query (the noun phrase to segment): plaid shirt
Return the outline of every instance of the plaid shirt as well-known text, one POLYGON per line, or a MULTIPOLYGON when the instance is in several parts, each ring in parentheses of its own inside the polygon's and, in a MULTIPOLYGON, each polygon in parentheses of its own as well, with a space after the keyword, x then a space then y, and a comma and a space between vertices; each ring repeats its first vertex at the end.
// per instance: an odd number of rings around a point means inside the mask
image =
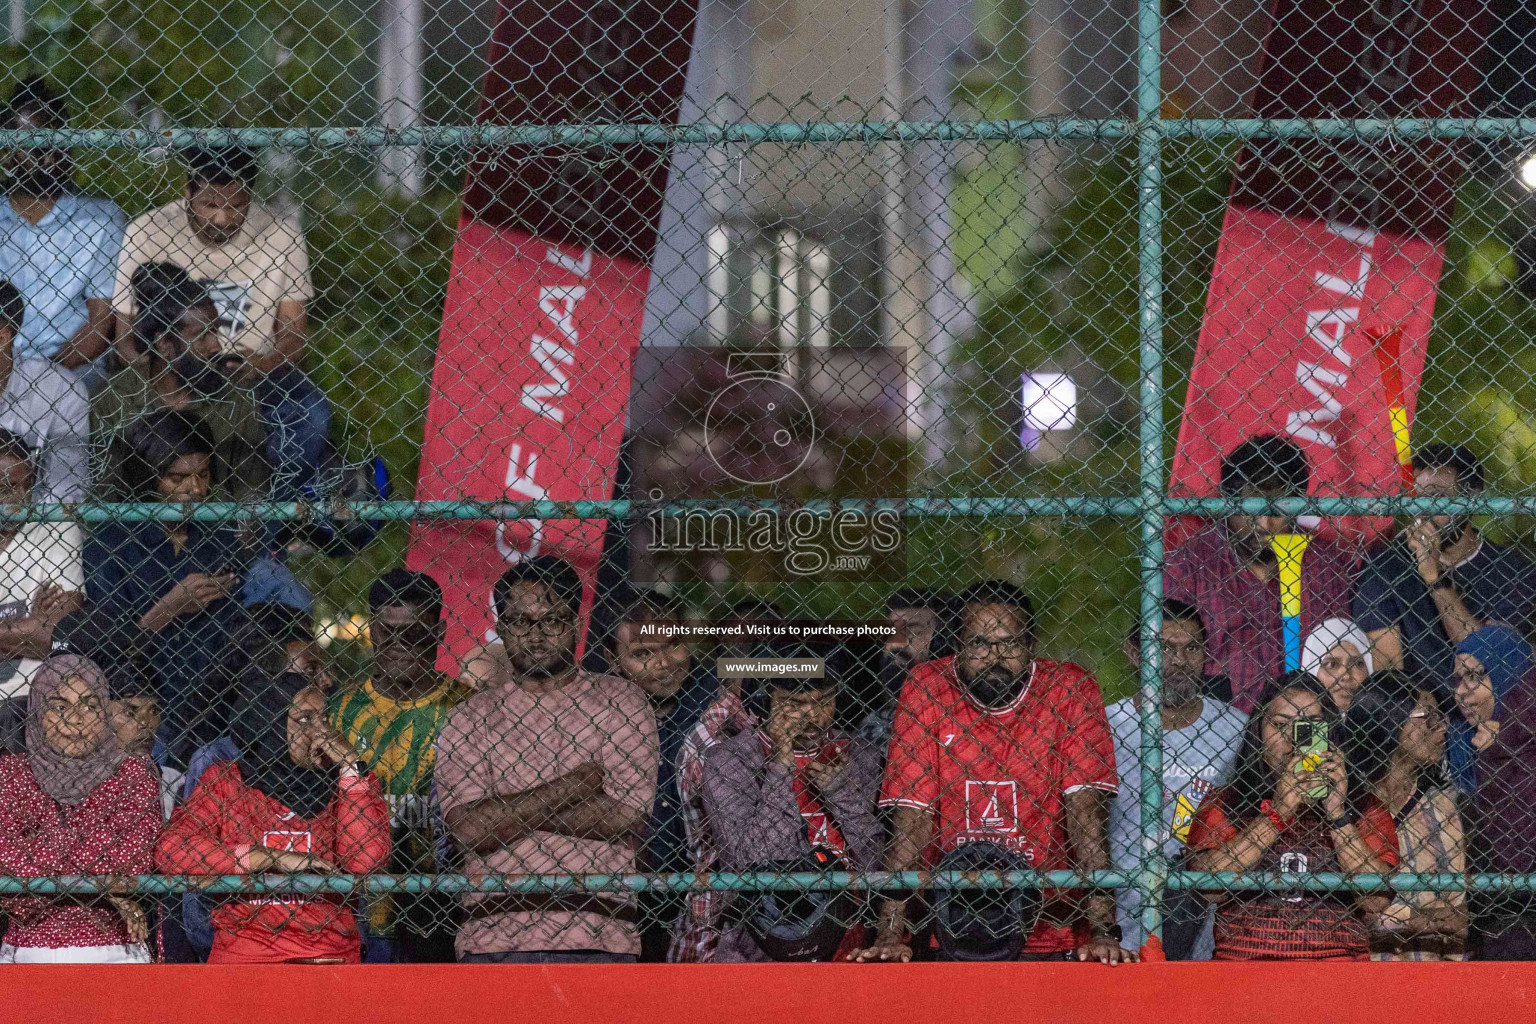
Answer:
MULTIPOLYGON (((1207 630, 1207 675, 1231 677, 1235 705, 1247 714, 1265 685, 1282 672, 1284 655, 1278 580, 1262 581, 1238 561, 1224 525, 1218 522, 1200 531, 1166 557, 1164 596, 1190 603, 1200 610, 1207 630)), ((1301 627, 1303 638, 1328 617, 1348 617, 1357 563, 1353 555, 1333 541, 1314 536, 1303 559, 1301 627)))
MULTIPOLYGON (((688 850, 694 872, 710 871, 718 864, 719 844, 710 828, 703 809, 703 755, 713 746, 757 725, 756 717, 746 710, 738 694, 723 690, 703 713, 698 723, 683 740, 678 757, 677 780, 688 850)), ((727 904, 728 892, 717 890, 690 893, 676 923, 668 957, 670 963, 710 962, 713 958, 722 933, 720 925, 727 904)))

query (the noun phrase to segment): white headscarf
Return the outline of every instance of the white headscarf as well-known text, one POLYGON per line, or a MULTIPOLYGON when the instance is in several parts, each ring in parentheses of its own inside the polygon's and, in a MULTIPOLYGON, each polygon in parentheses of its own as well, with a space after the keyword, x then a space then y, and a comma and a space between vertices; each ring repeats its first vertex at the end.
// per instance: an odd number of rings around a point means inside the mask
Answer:
POLYGON ((1370 643, 1365 633, 1352 620, 1343 618, 1332 618, 1322 622, 1310 633, 1305 642, 1300 667, 1315 676, 1327 654, 1342 643, 1349 643, 1356 648, 1363 660, 1368 674, 1374 670, 1370 643))

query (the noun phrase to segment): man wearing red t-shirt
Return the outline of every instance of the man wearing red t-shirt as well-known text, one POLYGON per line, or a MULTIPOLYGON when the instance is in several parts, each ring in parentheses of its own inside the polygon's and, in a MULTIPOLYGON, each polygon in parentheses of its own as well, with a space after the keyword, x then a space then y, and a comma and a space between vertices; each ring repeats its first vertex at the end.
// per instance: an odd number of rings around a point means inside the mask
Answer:
MULTIPOLYGON (((908 871, 932 866, 943 854, 970 841, 996 842, 1025 856, 1034 870, 1107 869, 1107 797, 1118 790, 1112 740, 1097 682, 1079 666, 1033 658, 1035 631, 1032 604, 1018 588, 1002 581, 975 584, 964 596, 958 655, 921 664, 911 672, 898 703, 880 804, 895 809, 887 870, 908 871)), ((1095 960, 1107 964, 1135 961, 1136 953, 1120 948, 1113 893, 1096 891, 1081 901, 1068 892, 1047 892, 1048 907, 1025 944, 1021 958, 1095 960)), ((882 907, 877 942, 858 956, 865 961, 910 961, 904 901, 887 900, 882 907)))

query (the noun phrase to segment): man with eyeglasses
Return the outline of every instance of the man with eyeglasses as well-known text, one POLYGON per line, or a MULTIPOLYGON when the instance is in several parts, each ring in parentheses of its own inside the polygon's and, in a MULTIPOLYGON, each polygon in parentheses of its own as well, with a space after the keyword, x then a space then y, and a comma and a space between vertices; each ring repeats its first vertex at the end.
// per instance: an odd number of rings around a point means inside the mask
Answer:
MULTIPOLYGON (((1114 752, 1100 690, 1094 678, 1078 665, 1035 658, 1035 615, 1029 598, 1011 583, 995 581, 975 584, 963 594, 958 654, 915 666, 899 699, 880 802, 894 809, 888 871, 930 869, 944 854, 972 841, 996 844, 1022 856, 1035 871, 1107 869, 1106 796, 1118 790, 1114 752)), ((1047 891, 1047 908, 1024 944, 1018 959, 1094 961, 1110 965, 1137 960, 1137 953, 1122 948, 1112 894, 1047 891)), ((863 961, 906 962, 915 954, 904 900, 886 900, 881 908, 876 944, 857 955, 863 961)))
MULTIPOLYGON (((1194 813, 1207 793, 1229 782, 1248 716, 1211 695, 1210 679, 1203 674, 1206 659, 1205 626, 1196 607, 1170 598, 1163 603, 1160 638, 1163 753, 1162 770, 1162 835, 1164 854, 1177 867, 1194 813)), ((1121 786, 1110 808, 1109 837, 1112 862, 1117 869, 1132 871, 1141 867, 1141 704, 1139 694, 1111 704, 1108 714, 1121 786)), ((1210 959, 1213 946, 1211 905, 1199 892, 1169 892, 1164 905, 1163 950, 1168 960, 1210 959)), ((1117 917, 1127 944, 1141 945, 1140 893, 1128 887, 1117 892, 1117 917)), ((1125 641, 1125 655, 1133 667, 1140 669, 1140 622, 1125 641)))
MULTIPOLYGON (((442 589, 428 574, 397 568, 383 574, 369 586, 371 677, 333 696, 328 711, 332 727, 353 745, 362 760, 381 781, 391 814, 391 871, 398 873, 433 873, 446 867, 438 861, 433 827, 436 811, 432 797, 436 739, 453 710, 471 694, 469 688, 436 670, 444 630, 442 589)), ((366 959, 370 962, 453 962, 453 901, 438 894, 377 894, 368 898, 366 959)))
MULTIPOLYGON (((465 870, 472 876, 507 874, 622 874, 636 870, 636 851, 650 815, 656 787, 659 757, 656 721, 646 693, 627 679, 584 671, 575 660, 582 582, 570 564, 548 555, 522 559, 502 575, 492 590, 497 624, 511 678, 470 698, 453 714, 438 741, 438 787, 449 830, 466 852, 465 870)), ((635 900, 618 894, 529 893, 471 896, 455 945, 461 963, 635 962, 641 949, 635 900)))

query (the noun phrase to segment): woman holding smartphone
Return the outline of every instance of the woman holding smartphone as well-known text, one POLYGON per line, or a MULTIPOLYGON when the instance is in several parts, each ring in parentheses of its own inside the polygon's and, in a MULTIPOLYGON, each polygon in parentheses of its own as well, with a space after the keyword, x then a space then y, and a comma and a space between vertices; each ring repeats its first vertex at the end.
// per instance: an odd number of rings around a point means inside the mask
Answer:
MULTIPOLYGON (((1273 696, 1254 709, 1231 785, 1213 793, 1197 812, 1189 832, 1190 870, 1215 872, 1360 873, 1392 873, 1398 862, 1398 845, 1391 815, 1365 789, 1352 780, 1343 753, 1330 739, 1334 724, 1328 690, 1312 676, 1297 671, 1281 679, 1271 689, 1273 696)), ((1371 949, 1362 910, 1380 911, 1383 898, 1299 890, 1292 892, 1216 892, 1215 960, 1366 960, 1371 949)))
MULTIPOLYGON (((226 648, 237 615, 244 572, 253 556, 237 530, 216 522, 150 521, 105 522, 92 529, 83 557, 87 600, 112 618, 137 625, 148 641, 146 669, 157 679, 164 713, 163 735, 171 745, 170 761, 182 768, 198 740, 191 735, 191 725, 220 695, 210 692, 210 679, 226 648)), ((190 507, 207 500, 222 470, 209 426, 190 412, 165 410, 145 415, 128 426, 121 437, 123 473, 132 499, 190 507)))
MULTIPOLYGON (((324 694, 299 674, 287 673, 274 680, 246 679, 246 696, 231 721, 230 736, 242 754, 238 762, 218 762, 208 769, 192 798, 175 812, 156 850, 156 866, 165 873, 203 875, 285 873, 307 874, 372 873, 387 863, 390 845, 389 814, 377 779, 360 765, 356 751, 328 727, 324 694)), ((208 963, 360 963, 361 935, 345 894, 268 893, 239 895, 212 912, 215 937, 208 963)))

